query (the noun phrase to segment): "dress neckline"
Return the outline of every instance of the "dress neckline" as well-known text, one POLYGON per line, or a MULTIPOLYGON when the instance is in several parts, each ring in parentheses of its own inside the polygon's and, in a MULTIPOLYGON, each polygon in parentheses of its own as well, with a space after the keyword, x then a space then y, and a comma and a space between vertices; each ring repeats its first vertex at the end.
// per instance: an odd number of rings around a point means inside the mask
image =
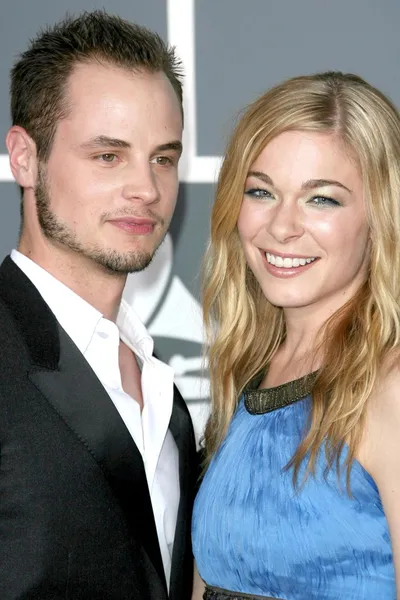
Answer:
POLYGON ((257 415, 263 414, 277 410, 303 399, 311 393, 318 371, 315 371, 302 377, 271 388, 257 388, 261 382, 264 375, 264 372, 257 375, 249 384, 244 391, 244 404, 246 409, 250 414, 257 415))

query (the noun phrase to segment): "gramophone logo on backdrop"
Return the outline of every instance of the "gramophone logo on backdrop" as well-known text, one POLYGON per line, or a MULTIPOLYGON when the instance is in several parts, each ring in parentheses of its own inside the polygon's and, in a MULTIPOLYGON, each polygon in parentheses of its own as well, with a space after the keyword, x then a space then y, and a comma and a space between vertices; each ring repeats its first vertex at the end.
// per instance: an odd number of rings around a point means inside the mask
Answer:
POLYGON ((193 418, 197 435, 201 434, 208 412, 209 381, 204 370, 202 354, 203 330, 200 303, 189 291, 178 274, 173 272, 173 244, 171 235, 167 234, 166 238, 158 250, 150 266, 142 272, 129 275, 123 296, 137 313, 155 341, 155 347, 161 358, 174 369, 176 384, 187 402, 193 418))

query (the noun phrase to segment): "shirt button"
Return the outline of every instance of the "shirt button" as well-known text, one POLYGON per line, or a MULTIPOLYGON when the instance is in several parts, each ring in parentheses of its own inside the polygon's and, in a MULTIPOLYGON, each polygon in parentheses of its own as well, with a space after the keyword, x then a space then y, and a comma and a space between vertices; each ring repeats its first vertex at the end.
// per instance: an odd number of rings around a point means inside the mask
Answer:
POLYGON ((100 331, 99 333, 98 331, 98 336, 103 339, 108 339, 109 335, 105 332, 100 331))

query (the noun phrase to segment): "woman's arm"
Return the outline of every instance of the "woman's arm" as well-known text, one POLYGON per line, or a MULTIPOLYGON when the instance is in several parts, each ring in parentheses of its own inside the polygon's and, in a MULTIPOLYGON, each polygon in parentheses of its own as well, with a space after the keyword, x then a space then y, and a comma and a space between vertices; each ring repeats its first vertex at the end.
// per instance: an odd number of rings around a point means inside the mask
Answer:
POLYGON ((388 523, 392 547, 396 578, 397 599, 400 600, 400 370, 397 366, 384 380, 379 388, 371 399, 367 416, 364 440, 362 444, 365 450, 365 461, 362 455, 361 460, 374 479, 378 487, 384 510, 388 523))
POLYGON ((193 589, 192 600, 202 600, 205 588, 205 585, 198 572, 198 571, 195 564, 194 567, 194 582, 193 589))

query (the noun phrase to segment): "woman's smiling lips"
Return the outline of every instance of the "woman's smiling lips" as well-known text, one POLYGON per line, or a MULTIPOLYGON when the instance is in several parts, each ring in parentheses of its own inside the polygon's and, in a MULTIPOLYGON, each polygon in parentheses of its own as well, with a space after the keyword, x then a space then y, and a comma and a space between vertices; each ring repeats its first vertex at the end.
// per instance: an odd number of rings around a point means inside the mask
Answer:
POLYGON ((302 255, 273 253, 269 250, 260 249, 264 264, 268 272, 273 276, 281 278, 293 277, 299 275, 312 267, 312 265, 318 261, 320 257, 302 255))
POLYGON ((138 217, 123 217, 109 220, 111 224, 129 233, 136 235, 146 235, 152 233, 156 224, 156 221, 151 219, 138 217))

